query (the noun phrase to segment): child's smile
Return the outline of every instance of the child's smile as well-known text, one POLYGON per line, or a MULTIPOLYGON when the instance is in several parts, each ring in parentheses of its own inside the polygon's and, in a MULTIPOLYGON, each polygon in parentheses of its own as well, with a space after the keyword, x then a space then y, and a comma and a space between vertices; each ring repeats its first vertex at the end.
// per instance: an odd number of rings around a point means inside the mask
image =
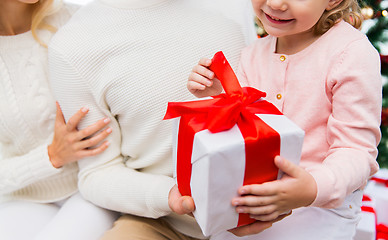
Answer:
POLYGON ((265 13, 266 18, 267 16, 268 21, 272 22, 270 23, 281 24, 288 23, 294 20, 295 19, 283 19, 272 16, 265 13))

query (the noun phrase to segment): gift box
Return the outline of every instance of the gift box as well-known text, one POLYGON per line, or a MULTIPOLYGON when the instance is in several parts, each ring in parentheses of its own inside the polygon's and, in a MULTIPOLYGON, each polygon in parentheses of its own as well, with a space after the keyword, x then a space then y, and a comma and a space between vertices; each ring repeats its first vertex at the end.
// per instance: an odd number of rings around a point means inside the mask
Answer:
POLYGON ((376 231, 377 219, 375 209, 376 209, 376 205, 374 201, 368 195, 364 195, 362 201, 361 213, 361 217, 360 221, 357 226, 356 231, 355 238, 354 236, 353 240, 376 240, 376 231))
POLYGON ((186 102, 169 103, 165 119, 175 118, 174 141, 174 159, 176 163, 176 177, 179 190, 182 195, 192 196, 197 209, 193 213, 204 235, 208 236, 226 230, 255 222, 246 214, 238 214, 231 204, 232 198, 236 197, 238 188, 244 185, 253 184, 258 184, 280 178, 282 174, 274 164, 274 156, 279 155, 297 164, 299 163, 304 135, 304 131, 282 114, 275 106, 264 99, 265 93, 250 87, 241 88, 233 71, 221 51, 214 55, 210 68, 221 82, 226 93, 209 98, 186 102))
POLYGON ((365 190, 365 193, 372 197, 375 200, 376 204, 377 223, 379 224, 383 224, 387 226, 388 226, 388 169, 380 169, 371 179, 368 183, 368 184, 365 190))

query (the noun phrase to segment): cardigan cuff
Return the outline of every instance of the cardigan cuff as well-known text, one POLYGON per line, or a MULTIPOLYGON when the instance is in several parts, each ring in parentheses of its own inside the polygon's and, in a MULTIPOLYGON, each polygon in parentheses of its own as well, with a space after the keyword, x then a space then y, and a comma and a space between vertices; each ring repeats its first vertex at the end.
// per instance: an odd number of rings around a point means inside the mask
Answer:
POLYGON ((309 206, 314 207, 334 208, 339 205, 341 201, 340 202, 339 196, 336 196, 337 192, 335 189, 335 177, 333 173, 325 166, 321 165, 307 170, 313 177, 316 183, 317 187, 317 195, 313 203, 309 206))

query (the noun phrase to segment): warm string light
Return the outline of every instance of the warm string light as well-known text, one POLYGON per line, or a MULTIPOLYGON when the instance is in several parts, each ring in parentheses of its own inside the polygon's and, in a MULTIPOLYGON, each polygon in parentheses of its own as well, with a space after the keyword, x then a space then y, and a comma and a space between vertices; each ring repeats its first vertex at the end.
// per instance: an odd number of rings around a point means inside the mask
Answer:
POLYGON ((371 19, 371 18, 383 16, 384 17, 388 17, 388 13, 387 9, 383 9, 385 10, 375 12, 372 7, 368 6, 365 7, 361 9, 361 14, 363 15, 364 19, 371 19))
POLYGON ((370 7, 365 7, 361 9, 361 13, 365 19, 371 19, 374 15, 374 10, 370 7))

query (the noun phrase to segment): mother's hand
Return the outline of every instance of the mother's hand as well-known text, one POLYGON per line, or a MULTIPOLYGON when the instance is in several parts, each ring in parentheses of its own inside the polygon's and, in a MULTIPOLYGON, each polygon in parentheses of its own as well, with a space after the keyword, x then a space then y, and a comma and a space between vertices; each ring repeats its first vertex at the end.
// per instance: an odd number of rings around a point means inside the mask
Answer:
POLYGON ((103 129, 109 124, 110 120, 107 117, 81 130, 77 130, 77 126, 81 120, 88 112, 88 108, 82 108, 70 118, 68 122, 66 123, 59 105, 57 102, 57 108, 54 132, 54 137, 52 142, 48 147, 48 153, 51 163, 55 168, 59 168, 69 163, 77 161, 85 157, 93 156, 102 153, 109 145, 108 141, 101 142, 113 131, 110 127, 103 129), (99 146, 95 146, 101 143, 99 146))

